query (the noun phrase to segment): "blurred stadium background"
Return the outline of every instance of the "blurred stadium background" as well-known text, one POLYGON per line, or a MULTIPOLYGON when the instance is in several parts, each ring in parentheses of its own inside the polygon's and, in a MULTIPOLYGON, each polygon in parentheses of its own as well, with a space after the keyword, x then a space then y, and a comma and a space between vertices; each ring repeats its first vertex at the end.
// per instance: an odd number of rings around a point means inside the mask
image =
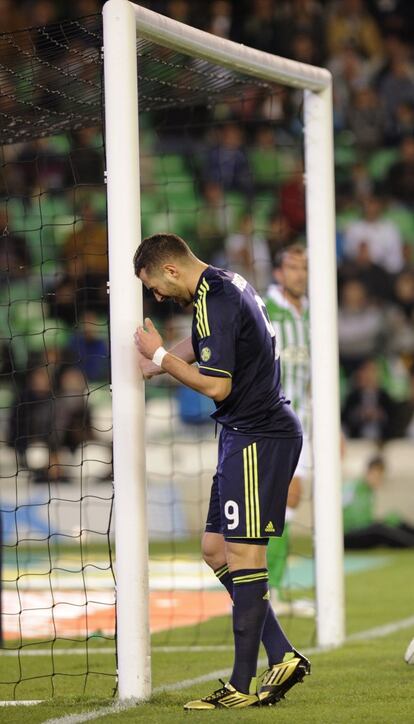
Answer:
MULTIPOLYGON (((41 641, 52 649, 57 640, 86 641, 94 637, 112 645, 114 637, 112 542, 111 410, 108 345, 107 261, 104 147, 99 109, 101 1, 0 0, 0 121, 2 145, 0 183, 0 498, 3 535, 2 622, 4 645, 17 651, 41 641), (34 51, 52 87, 55 67, 67 69, 67 83, 55 97, 46 97, 43 83, 31 66, 34 51), (36 129, 15 111, 26 103, 35 110, 36 99, 50 110, 36 129), (75 26, 62 22, 79 18, 87 32, 70 34, 75 26), (68 101, 80 115, 67 121, 68 101), (48 31, 19 33, 22 28, 44 28, 48 31), (50 135, 52 113, 59 121, 50 135), (71 87, 72 72, 82 81, 71 87)), ((414 416, 414 58, 413 53, 414 5, 407 0, 257 0, 159 1, 140 4, 183 22, 262 50, 331 69, 334 81, 334 107, 341 391, 345 479, 363 476, 368 459, 380 453, 385 461, 385 482, 375 495, 378 519, 393 513, 414 525, 414 498, 412 491, 414 416)), ((166 229, 184 236, 203 260, 243 273, 264 294, 272 280, 272 260, 281 247, 306 240, 303 179, 301 99, 298 93, 281 87, 273 96, 255 87, 245 96, 189 109, 155 109, 141 114, 142 235, 166 229)), ((202 622, 228 612, 228 600, 199 558, 197 541, 203 525, 217 450, 208 400, 161 379, 147 386, 147 450, 151 555, 150 567, 152 631, 164 631, 162 643, 177 642, 177 627, 192 626, 184 641, 198 644, 202 622)), ((286 587, 289 595, 313 595, 311 489, 311 469, 296 520, 286 587)), ((158 321, 169 345, 188 333, 191 317, 168 306, 159 308, 148 296, 144 312, 158 321)), ((0 681, 3 698, 21 697, 21 685, 30 677, 20 663, 0 681)), ((41 675, 48 680, 43 696, 56 690, 55 669, 41 675)), ((309 620, 302 636, 311 645, 315 626, 309 620)), ((101 672, 113 686, 115 661, 101 672)), ((224 643, 231 643, 231 628, 225 628, 224 643)), ((86 662, 84 676, 93 671, 86 662)))

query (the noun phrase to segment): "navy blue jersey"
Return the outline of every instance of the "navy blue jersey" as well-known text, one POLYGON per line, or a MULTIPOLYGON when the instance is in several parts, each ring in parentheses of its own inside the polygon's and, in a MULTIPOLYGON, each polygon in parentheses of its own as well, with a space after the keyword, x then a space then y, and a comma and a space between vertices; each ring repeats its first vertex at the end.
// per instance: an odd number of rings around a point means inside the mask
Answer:
POLYGON ((192 343, 200 374, 232 378, 232 389, 230 395, 224 400, 216 404, 216 410, 212 416, 219 423, 240 433, 292 437, 301 435, 300 423, 291 409, 281 390, 279 361, 275 359, 275 332, 268 319, 264 303, 250 284, 240 275, 209 266, 200 277, 194 296, 194 312, 192 328, 192 343))

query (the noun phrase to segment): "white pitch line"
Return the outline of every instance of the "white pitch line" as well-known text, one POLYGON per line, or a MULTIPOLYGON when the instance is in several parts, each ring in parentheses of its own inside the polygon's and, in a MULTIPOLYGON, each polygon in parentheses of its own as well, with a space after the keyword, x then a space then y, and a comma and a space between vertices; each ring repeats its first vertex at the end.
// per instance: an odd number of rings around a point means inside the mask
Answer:
POLYGON ((400 630, 407 628, 414 627, 414 616, 411 617, 370 629, 366 631, 358 632, 352 634, 347 637, 346 643, 361 640, 366 640, 383 637, 400 630))
MULTIPOLYGON (((123 711, 129 709, 138 704, 137 700, 129 700, 122 703, 116 703, 107 707, 79 714, 69 715, 44 721, 42 724, 79 724, 123 711)), ((404 629, 414 626, 414 616, 353 634, 346 638, 345 644, 361 640, 369 640, 373 638, 380 638, 404 629)), ((171 683, 160 687, 156 687, 153 691, 154 694, 188 688, 200 683, 204 683, 216 678, 226 678, 230 673, 230 669, 223 669, 210 672, 194 678, 171 683)), ((305 654, 310 655, 317 653, 325 653, 339 647, 325 647, 321 648, 315 647, 316 648, 304 650, 305 654)), ((257 663, 260 667, 266 665, 266 660, 261 660, 257 663)))
POLYGON ((120 713, 138 705, 140 702, 135 699, 130 699, 122 703, 118 702, 106 707, 81 714, 65 715, 67 716, 49 719, 41 724, 79 724, 102 717, 120 713))
POLYGON ((0 701, 0 706, 32 706, 43 703, 45 701, 43 700, 6 700, 4 701, 0 701))
MULTIPOLYGON (((233 645, 216 645, 170 646, 158 646, 156 645, 152 647, 152 653, 179 653, 186 652, 195 653, 213 651, 233 651, 233 645)), ((27 649, 23 648, 21 649, 3 650, 1 655, 7 657, 19 656, 31 657, 51 656, 51 651, 46 649, 27 649)), ((53 656, 66 655, 85 655, 85 648, 81 649, 77 648, 57 648, 53 650, 53 656)), ((104 647, 100 648, 88 648, 88 656, 95 655, 115 655, 115 648, 104 647)))

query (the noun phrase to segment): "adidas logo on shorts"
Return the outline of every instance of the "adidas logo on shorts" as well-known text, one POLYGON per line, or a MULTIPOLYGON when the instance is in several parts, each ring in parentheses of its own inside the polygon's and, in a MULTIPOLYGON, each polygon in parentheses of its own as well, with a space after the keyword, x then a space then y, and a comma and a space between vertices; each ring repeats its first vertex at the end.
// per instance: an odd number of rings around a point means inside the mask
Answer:
POLYGON ((265 532, 268 533, 274 533, 275 531, 274 525, 273 525, 272 521, 269 521, 265 528, 265 532))

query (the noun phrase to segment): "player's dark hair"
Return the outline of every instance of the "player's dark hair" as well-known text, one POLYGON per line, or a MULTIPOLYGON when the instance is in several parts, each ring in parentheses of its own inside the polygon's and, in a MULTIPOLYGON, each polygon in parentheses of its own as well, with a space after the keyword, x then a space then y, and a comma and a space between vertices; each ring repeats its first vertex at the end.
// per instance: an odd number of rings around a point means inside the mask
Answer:
POLYGON ((134 256, 133 260, 135 273, 138 277, 143 268, 150 271, 169 260, 179 257, 188 259, 193 256, 189 247, 183 239, 175 234, 167 233, 158 233, 143 239, 134 256))
POLYGON ((282 266, 286 256, 292 254, 297 255, 306 256, 307 252, 306 247, 300 243, 296 242, 282 247, 275 253, 273 260, 273 267, 279 270, 282 266))

